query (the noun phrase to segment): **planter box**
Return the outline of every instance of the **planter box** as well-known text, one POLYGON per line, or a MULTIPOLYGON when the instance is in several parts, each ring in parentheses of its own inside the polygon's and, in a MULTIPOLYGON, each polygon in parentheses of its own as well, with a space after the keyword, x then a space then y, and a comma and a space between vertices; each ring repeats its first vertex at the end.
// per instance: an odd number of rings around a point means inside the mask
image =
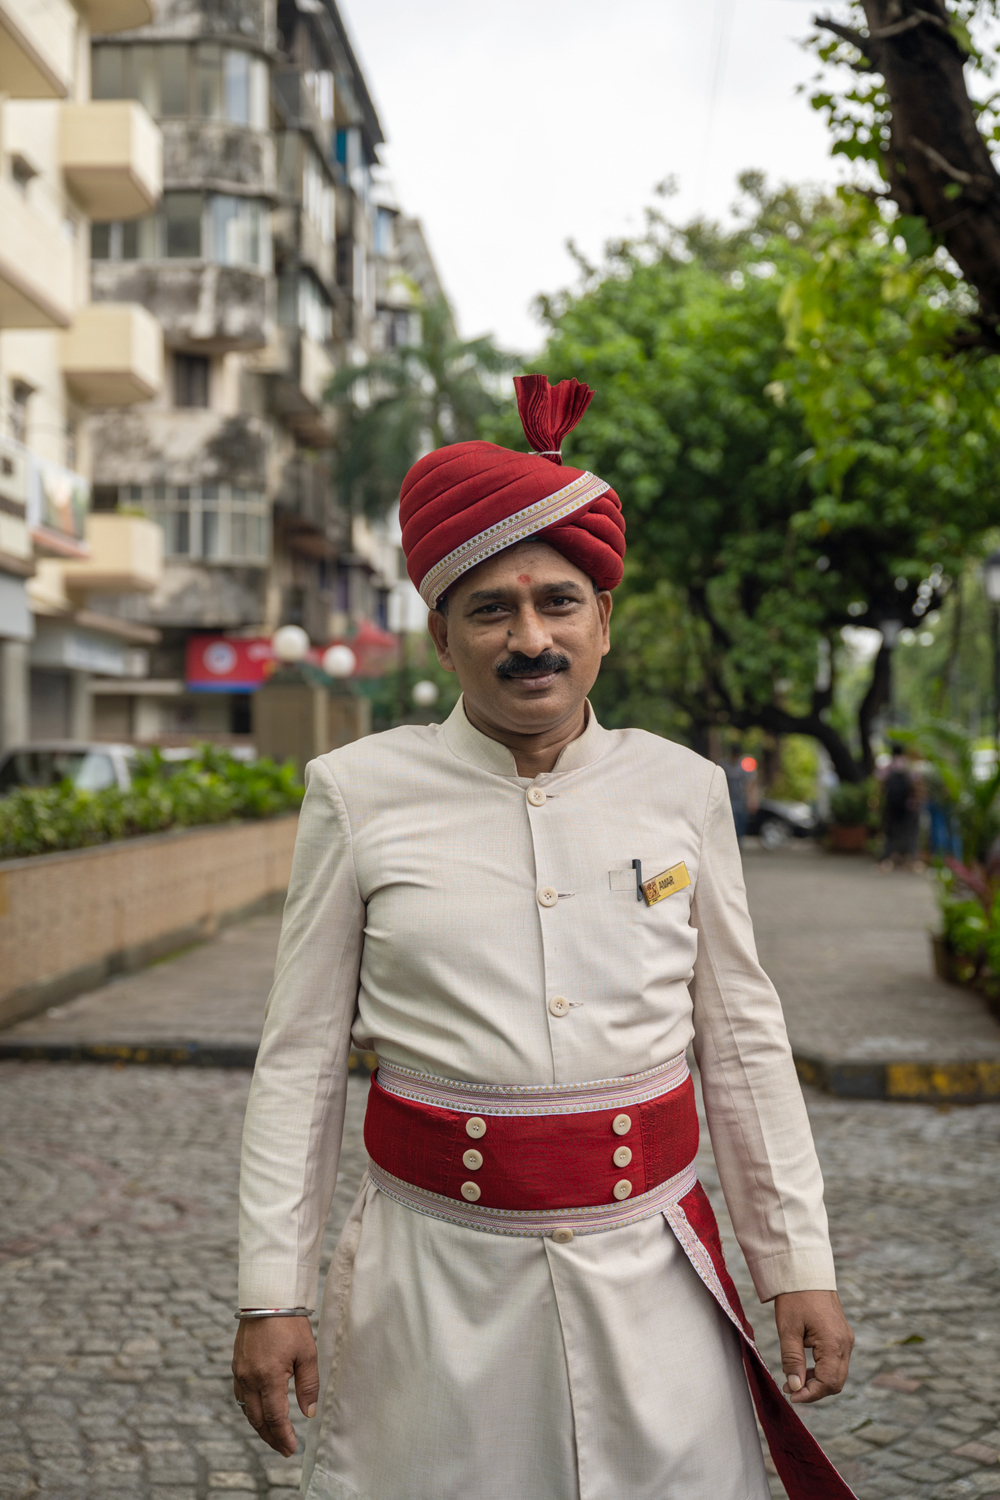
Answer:
POLYGON ((264 909, 282 898, 288 882, 298 814, 267 820, 180 830, 83 849, 0 862, 0 1026, 9 1025, 104 982, 110 975, 134 969, 179 948, 213 935, 221 923, 264 909))
POLYGON ((992 1015, 1000 1022, 1000 985, 993 975, 977 977, 974 962, 948 948, 942 934, 930 934, 934 972, 939 979, 976 992, 983 996, 992 1015))
POLYGON ((830 827, 828 835, 829 847, 836 852, 865 852, 872 834, 866 825, 843 825, 835 824, 830 827))

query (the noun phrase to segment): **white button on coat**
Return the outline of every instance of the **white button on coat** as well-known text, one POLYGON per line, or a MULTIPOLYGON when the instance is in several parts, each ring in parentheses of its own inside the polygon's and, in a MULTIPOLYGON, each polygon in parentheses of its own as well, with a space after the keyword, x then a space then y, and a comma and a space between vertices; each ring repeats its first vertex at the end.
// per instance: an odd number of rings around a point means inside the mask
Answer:
MULTIPOLYGON (((613 1189, 613 1194, 616 1199, 621 1200, 627 1199, 632 1194, 632 1185, 630 1181, 626 1179, 621 1179, 615 1185, 613 1189)), ((478 1189, 476 1195, 478 1198, 478 1189)))
MULTIPOLYGON (((481 1191, 478 1185, 472 1181, 466 1181, 461 1186, 462 1197, 471 1202, 477 1201, 481 1195, 481 1191)), ((617 1186, 615 1191, 617 1194, 617 1186)))
POLYGON ((562 1017, 569 1013, 570 1003, 564 996, 554 996, 549 1001, 548 1008, 552 1015, 556 1017, 562 1017))
POLYGON ((547 794, 542 788, 535 786, 531 786, 526 793, 527 800, 532 806, 537 807, 544 805, 547 799, 547 794))
POLYGON ((566 1244, 572 1241, 574 1237, 574 1231, 567 1227, 561 1227, 554 1230, 551 1235, 551 1239, 556 1243, 561 1244, 566 1244))
POLYGON ((621 1136, 627 1134, 631 1128, 632 1122, 629 1115, 623 1113, 616 1116, 612 1123, 612 1128, 615 1134, 621 1136))
POLYGON ((472 1147, 463 1154, 463 1163, 468 1170, 478 1170, 482 1167, 484 1159, 481 1153, 472 1147))
POLYGON ((544 886, 538 889, 537 896, 537 900, 541 906, 548 908, 554 907, 558 901, 558 893, 552 886, 544 886))
POLYGON ((480 1139, 485 1135, 487 1128, 486 1123, 481 1117, 471 1117, 467 1120, 465 1128, 468 1135, 474 1139, 480 1139))
POLYGON ((613 1154, 613 1161, 616 1166, 623 1168, 630 1164, 632 1157, 631 1149, 624 1145, 617 1148, 613 1154))

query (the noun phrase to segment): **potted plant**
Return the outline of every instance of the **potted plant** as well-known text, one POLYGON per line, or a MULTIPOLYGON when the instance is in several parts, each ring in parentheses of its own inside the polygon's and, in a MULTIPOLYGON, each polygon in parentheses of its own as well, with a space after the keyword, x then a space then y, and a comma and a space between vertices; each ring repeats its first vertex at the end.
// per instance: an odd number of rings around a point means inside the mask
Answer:
POLYGON ((828 847, 837 852, 865 852, 876 826, 877 810, 877 792, 872 781, 868 779, 857 783, 843 782, 832 791, 830 800, 831 824, 828 834, 828 847))

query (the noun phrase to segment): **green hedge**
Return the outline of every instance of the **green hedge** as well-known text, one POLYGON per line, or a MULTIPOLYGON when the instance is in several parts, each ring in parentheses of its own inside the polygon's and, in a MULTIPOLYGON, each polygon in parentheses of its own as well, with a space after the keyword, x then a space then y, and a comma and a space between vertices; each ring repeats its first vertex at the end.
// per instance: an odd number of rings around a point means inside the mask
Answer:
POLYGON ((84 847, 174 828, 265 818, 297 810, 304 792, 293 764, 280 766, 267 759, 244 763, 218 747, 201 746, 195 758, 180 762, 164 762, 156 751, 141 755, 130 790, 79 791, 66 781, 51 789, 21 789, 0 799, 0 858, 13 858, 84 847))

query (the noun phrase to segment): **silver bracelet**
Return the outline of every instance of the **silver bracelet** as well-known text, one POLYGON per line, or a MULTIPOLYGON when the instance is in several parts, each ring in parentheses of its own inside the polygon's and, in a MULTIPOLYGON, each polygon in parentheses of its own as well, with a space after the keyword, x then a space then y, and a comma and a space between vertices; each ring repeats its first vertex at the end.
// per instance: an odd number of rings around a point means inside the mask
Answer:
POLYGON ((311 1316, 314 1310, 299 1306, 292 1308, 241 1309, 233 1315, 236 1320, 277 1317, 306 1317, 311 1316))

